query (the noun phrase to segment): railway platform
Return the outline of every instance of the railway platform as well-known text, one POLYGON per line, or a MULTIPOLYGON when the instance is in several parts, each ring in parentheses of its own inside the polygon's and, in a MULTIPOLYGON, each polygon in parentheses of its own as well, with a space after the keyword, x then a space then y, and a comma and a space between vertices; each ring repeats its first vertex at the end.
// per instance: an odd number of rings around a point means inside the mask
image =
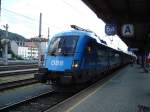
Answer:
POLYGON ((136 65, 132 66, 128 65, 128 66, 114 73, 114 75, 106 81, 101 81, 97 82, 93 87, 93 85, 85 90, 82 91, 78 94, 57 105, 49 110, 45 111, 48 112, 150 112, 150 108, 149 110, 150 104, 150 73, 144 73, 142 68, 140 66, 136 65))

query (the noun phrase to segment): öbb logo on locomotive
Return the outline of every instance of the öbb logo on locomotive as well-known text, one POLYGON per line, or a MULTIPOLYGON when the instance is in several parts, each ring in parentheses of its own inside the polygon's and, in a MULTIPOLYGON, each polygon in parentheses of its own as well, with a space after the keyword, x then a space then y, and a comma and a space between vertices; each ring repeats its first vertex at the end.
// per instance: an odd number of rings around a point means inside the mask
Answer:
POLYGON ((64 62, 61 60, 51 60, 51 65, 54 66, 63 66, 64 62))

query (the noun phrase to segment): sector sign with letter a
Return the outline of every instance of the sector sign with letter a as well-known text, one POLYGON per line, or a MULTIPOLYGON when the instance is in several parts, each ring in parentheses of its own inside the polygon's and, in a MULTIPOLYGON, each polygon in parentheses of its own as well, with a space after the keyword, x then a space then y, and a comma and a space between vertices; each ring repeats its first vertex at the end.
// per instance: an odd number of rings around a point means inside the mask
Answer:
POLYGON ((122 35, 126 37, 129 37, 134 35, 134 28, 132 24, 126 24, 122 26, 122 35))

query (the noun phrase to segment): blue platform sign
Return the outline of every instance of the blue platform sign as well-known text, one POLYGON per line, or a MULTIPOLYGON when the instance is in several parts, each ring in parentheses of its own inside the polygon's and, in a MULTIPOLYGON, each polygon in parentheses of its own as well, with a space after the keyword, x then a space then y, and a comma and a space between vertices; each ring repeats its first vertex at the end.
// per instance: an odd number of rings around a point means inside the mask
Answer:
POLYGON ((140 49, 136 48, 128 48, 128 51, 138 51, 140 49))
POLYGON ((116 29, 117 31, 116 26, 115 24, 106 24, 105 27, 105 33, 110 36, 113 35, 117 34, 116 33, 116 29))

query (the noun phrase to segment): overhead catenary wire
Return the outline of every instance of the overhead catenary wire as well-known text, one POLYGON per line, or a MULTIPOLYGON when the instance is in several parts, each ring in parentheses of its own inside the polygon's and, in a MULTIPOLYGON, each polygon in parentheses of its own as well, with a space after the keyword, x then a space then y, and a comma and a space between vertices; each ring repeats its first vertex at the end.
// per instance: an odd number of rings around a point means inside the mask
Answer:
POLYGON ((10 10, 3 8, 1 9, 7 12, 12 13, 18 16, 20 16, 29 20, 35 21, 39 21, 37 20, 32 18, 24 15, 10 10))
MULTIPOLYGON (((11 13, 13 14, 21 17, 33 22, 37 22, 38 25, 39 20, 34 18, 32 18, 23 14, 18 13, 4 8, 1 8, 2 12, 5 11, 8 13, 6 14, 11 13)), ((50 23, 43 22, 43 24, 54 28, 61 29, 61 27, 59 26, 48 24, 50 23)), ((4 12, 4 14, 5 14, 5 13, 4 12)))
MULTIPOLYGON (((9 10, 5 8, 1 8, 5 11, 11 13, 24 18, 28 20, 30 20, 38 23, 40 21, 38 19, 32 18, 27 16, 23 14, 18 13, 9 9, 9 10)), ((74 6, 67 1, 63 0, 62 1, 62 2, 71 8, 76 12, 83 15, 84 14, 85 16, 85 13, 81 11, 77 8, 75 7, 77 6, 74 6)), ((46 26, 55 28, 60 29, 64 28, 64 26, 58 26, 47 23, 43 21, 43 25, 48 25, 46 26)), ((68 26, 67 24, 66 26, 68 26)))
POLYGON ((85 13, 82 12, 76 8, 76 7, 69 3, 64 0, 62 0, 63 3, 67 5, 71 8, 78 13, 83 15, 84 14, 85 16, 85 13))

